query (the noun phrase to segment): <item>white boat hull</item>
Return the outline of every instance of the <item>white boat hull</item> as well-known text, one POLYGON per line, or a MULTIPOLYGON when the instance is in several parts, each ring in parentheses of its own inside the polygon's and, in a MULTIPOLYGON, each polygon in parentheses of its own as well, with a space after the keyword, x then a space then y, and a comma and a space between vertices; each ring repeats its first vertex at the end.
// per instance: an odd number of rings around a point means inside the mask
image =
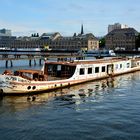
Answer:
POLYGON ((77 64, 75 71, 72 77, 67 79, 62 80, 46 81, 32 81, 22 78, 18 76, 10 75, 0 75, 0 93, 4 95, 20 95, 27 94, 44 92, 61 88, 65 87, 69 87, 72 85, 78 84, 89 81, 102 79, 105 78, 115 76, 126 73, 128 73, 140 70, 140 60, 139 60, 134 63, 133 64, 131 60, 124 60, 120 61, 108 61, 100 63, 96 63, 94 62, 90 64, 89 63, 85 64, 82 64, 82 62, 77 64), (96 71, 90 72, 89 73, 89 68, 93 68, 91 67, 95 68, 97 67, 101 70, 98 72, 94 72, 96 71), (86 74, 78 74, 80 73, 80 69, 84 69, 86 74), (102 70, 101 72, 102 67, 105 67, 105 70, 102 70), (119 69, 118 67, 119 65, 119 69))

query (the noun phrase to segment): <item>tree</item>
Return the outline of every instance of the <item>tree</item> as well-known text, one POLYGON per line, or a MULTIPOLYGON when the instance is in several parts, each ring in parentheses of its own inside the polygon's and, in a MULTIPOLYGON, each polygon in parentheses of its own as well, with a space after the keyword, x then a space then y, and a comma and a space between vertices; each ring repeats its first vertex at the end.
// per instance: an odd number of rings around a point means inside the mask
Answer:
POLYGON ((73 37, 76 37, 76 33, 74 33, 73 37))
POLYGON ((36 37, 39 37, 39 33, 37 33, 36 37))
POLYGON ((99 41, 99 48, 104 48, 105 46, 105 38, 101 38, 99 41))
POLYGON ((135 47, 137 51, 139 47, 140 49, 140 32, 137 37, 136 35, 136 44, 135 42, 136 47, 135 47))

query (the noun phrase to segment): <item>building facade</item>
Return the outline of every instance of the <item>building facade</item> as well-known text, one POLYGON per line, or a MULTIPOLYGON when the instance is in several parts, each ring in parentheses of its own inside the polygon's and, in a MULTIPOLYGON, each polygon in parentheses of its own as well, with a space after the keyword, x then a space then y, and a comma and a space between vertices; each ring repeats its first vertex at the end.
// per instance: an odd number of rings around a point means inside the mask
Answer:
POLYGON ((91 33, 89 34, 80 34, 76 36, 76 35, 69 37, 60 37, 55 40, 52 41, 51 44, 49 44, 51 48, 55 50, 59 49, 62 50, 60 49, 65 50, 77 50, 77 51, 82 49, 83 50, 87 50, 98 49, 99 47, 99 42, 97 38, 92 34, 91 33))
MULTIPOLYGON (((18 38, 9 35, 9 36, 0 36, 0 47, 7 47, 10 49, 15 50, 19 48, 21 49, 34 48, 38 48, 45 49, 45 47, 46 47, 52 50, 59 50, 74 51, 78 51, 82 49, 83 50, 88 50, 99 49, 99 41, 92 33, 86 34, 84 34, 83 26, 82 24, 80 34, 76 35, 76 33, 72 36, 68 37, 62 36, 59 32, 49 33, 43 33, 40 37, 38 33, 37 34, 33 34, 29 37, 26 36, 22 37, 16 37, 18 38)), ((5 30, 0 30, 1 32, 5 32, 5 30)), ((8 33, 6 34, 8 35, 8 33)))
POLYGON ((49 49, 54 50, 60 50, 73 51, 77 51, 82 49, 87 50, 98 49, 99 47, 99 42, 97 38, 92 34, 80 34, 76 36, 66 37, 61 36, 60 33, 56 32, 58 33, 45 33, 43 34, 39 37, 24 37, 15 39, 12 41, 11 42, 10 48, 14 49, 19 48, 39 48, 43 49, 47 46, 49 49))
POLYGON ((136 47, 136 37, 138 36, 138 32, 133 28, 125 28, 123 29, 116 29, 108 33, 105 38, 106 46, 107 47, 110 49, 115 50, 128 50, 130 51, 138 49, 136 47))
POLYGON ((0 36, 0 49, 10 49, 11 45, 11 44, 15 39, 16 41, 16 37, 14 36, 0 36))
POLYGON ((44 33, 40 36, 23 37, 19 37, 12 41, 11 40, 11 44, 10 48, 14 50, 14 49, 16 50, 18 48, 22 48, 22 49, 26 48, 24 49, 31 48, 39 48, 44 49, 44 47, 50 45, 52 41, 61 36, 58 32, 54 33, 44 33))

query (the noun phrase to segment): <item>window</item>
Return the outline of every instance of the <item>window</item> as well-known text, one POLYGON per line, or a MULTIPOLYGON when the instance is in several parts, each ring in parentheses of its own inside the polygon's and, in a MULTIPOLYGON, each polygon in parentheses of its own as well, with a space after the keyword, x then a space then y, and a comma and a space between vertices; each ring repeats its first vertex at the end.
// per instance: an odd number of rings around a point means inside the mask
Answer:
POLYGON ((92 74, 92 68, 88 68, 88 74, 92 74))
POLYGON ((99 67, 95 67, 95 73, 99 73, 99 67))
POLYGON ((122 68, 122 64, 120 64, 120 68, 122 68))
POLYGON ((102 66, 102 72, 105 72, 105 66, 102 66))
POLYGON ((130 66, 130 63, 127 63, 127 68, 131 67, 130 66))
POLYGON ((118 69, 118 64, 116 64, 116 69, 118 69))
POLYGON ((84 75, 85 71, 85 69, 84 68, 80 68, 80 75, 84 75))

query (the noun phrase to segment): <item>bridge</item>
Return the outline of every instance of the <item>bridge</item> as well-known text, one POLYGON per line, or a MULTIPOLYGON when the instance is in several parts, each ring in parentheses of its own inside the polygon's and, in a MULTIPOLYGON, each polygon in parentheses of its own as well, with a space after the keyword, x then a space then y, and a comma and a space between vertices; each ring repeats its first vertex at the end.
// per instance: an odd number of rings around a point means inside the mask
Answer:
POLYGON ((6 68, 9 67, 9 61, 10 63, 10 67, 13 67, 13 61, 18 60, 28 60, 29 62, 29 66, 33 65, 32 64, 32 60, 35 66, 37 64, 36 62, 38 58, 39 61, 39 65, 42 65, 42 60, 43 62, 45 58, 46 59, 48 60, 54 58, 58 61, 64 61, 69 60, 70 62, 73 58, 77 59, 81 60, 79 59, 84 59, 82 55, 78 55, 77 53, 54 53, 50 52, 52 53, 40 52, 0 52, 0 61, 5 61, 5 66, 6 68))

